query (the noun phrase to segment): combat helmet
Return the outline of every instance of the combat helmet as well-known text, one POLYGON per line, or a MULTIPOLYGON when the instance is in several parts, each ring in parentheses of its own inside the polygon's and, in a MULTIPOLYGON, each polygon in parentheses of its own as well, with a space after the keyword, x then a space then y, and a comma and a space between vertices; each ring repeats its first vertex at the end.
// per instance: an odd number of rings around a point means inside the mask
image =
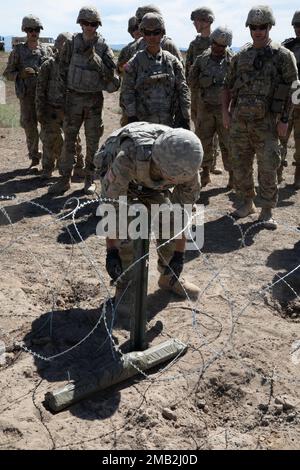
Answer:
POLYGON ((72 38, 72 34, 68 32, 63 32, 58 35, 54 43, 54 48, 58 50, 60 49, 65 42, 65 41, 73 39, 72 38))
POLYGON ((292 22, 293 27, 296 23, 300 23, 300 10, 297 10, 294 14, 292 21, 292 22))
POLYGON ((215 29, 210 36, 212 41, 214 41, 220 45, 229 47, 233 44, 232 43, 233 34, 231 30, 225 26, 222 26, 215 29))
POLYGON ((198 137, 192 132, 181 128, 179 129, 171 129, 166 131, 157 138, 152 149, 152 160, 160 169, 163 175, 175 179, 177 184, 183 183, 191 180, 197 173, 201 165, 203 157, 203 150, 202 145, 198 137))
POLYGON ((44 29, 40 19, 36 16, 30 15, 28 15, 24 17, 22 21, 22 25, 21 30, 26 33, 26 29, 29 28, 39 28, 43 30, 44 29))
POLYGON ((140 24, 140 31, 143 32, 143 30, 147 29, 151 30, 160 29, 164 32, 165 32, 165 25, 162 16, 156 13, 148 13, 144 15, 142 20, 140 24))
POLYGON ((128 33, 131 33, 137 30, 139 24, 137 19, 135 15, 128 20, 128 33))
POLYGON ((206 7, 200 7, 202 8, 195 9, 191 14, 191 20, 194 21, 197 19, 209 21, 211 23, 213 23, 215 19, 215 16, 213 12, 210 8, 206 7))
POLYGON ((77 24, 80 24, 81 21, 96 22, 97 22, 102 26, 100 15, 98 11, 95 7, 91 6, 85 6, 80 9, 77 20, 77 24))
POLYGON ((259 5, 254 7, 249 11, 248 16, 246 22, 246 27, 250 26, 251 25, 259 25, 268 24, 274 27, 275 23, 275 18, 272 9, 267 5, 259 5))
POLYGON ((136 11, 135 15, 139 23, 142 21, 144 15, 148 13, 156 13, 160 15, 161 15, 161 12, 159 8, 152 4, 148 5, 146 5, 138 8, 136 11))

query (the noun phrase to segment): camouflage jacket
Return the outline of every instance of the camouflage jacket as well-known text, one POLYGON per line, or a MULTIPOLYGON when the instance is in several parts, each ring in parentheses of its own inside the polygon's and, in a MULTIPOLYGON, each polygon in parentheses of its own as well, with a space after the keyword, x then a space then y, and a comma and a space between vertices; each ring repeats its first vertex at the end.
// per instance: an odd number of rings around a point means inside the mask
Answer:
MULTIPOLYGON (((231 90, 233 99, 233 106, 239 106, 240 104, 246 108, 265 106, 270 110, 276 91, 280 85, 286 86, 289 90, 292 84, 298 77, 296 61, 294 55, 284 47, 273 42, 270 42, 269 46, 261 49, 254 48, 252 44, 248 44, 233 57, 225 80, 224 87, 231 90)), ((288 92, 285 101, 289 99, 288 92)))
MULTIPOLYGON (((169 52, 173 55, 178 58, 178 59, 183 65, 183 59, 181 54, 179 50, 175 44, 172 39, 164 35, 164 36, 161 41, 161 49, 169 52)), ((138 40, 132 42, 130 47, 128 49, 128 61, 139 51, 144 50, 147 48, 147 44, 143 38, 139 38, 138 40)))
POLYGON ((199 199, 201 186, 198 173, 187 183, 181 184, 175 186, 168 181, 152 173, 151 168, 151 164, 152 148, 155 141, 161 134, 169 130, 167 126, 145 123, 133 123, 117 131, 110 136, 99 152, 96 153, 94 161, 97 168, 106 159, 107 153, 110 161, 105 175, 102 181, 102 197, 113 198, 117 198, 120 196, 126 196, 131 184, 135 187, 141 186, 146 193, 148 189, 159 191, 163 191, 174 188, 172 195, 172 202, 182 204, 193 204, 199 199), (109 155, 113 149, 113 155, 109 155))
POLYGON ((122 87, 122 100, 127 116, 137 116, 138 120, 142 121, 155 122, 172 126, 175 118, 175 112, 179 109, 183 118, 188 120, 190 117, 190 93, 185 79, 183 67, 176 57, 168 52, 161 50, 155 57, 145 50, 139 52, 126 64, 124 77, 122 87))
POLYGON ((7 66, 3 74, 6 79, 11 81, 15 81, 16 93, 19 98, 23 98, 28 95, 33 96, 35 95, 37 79, 38 74, 41 66, 45 60, 52 55, 52 50, 50 46, 44 45, 39 43, 37 49, 33 50, 28 47, 27 43, 20 43, 15 46, 9 57, 7 66), (35 69, 36 74, 24 79, 20 78, 21 71, 28 67, 35 69))
POLYGON ((123 48, 121 50, 118 57, 117 64, 117 69, 119 74, 122 74, 123 72, 123 67, 132 57, 132 51, 134 47, 134 45, 137 41, 136 39, 128 44, 123 48))
POLYGON ((202 54, 205 50, 209 48, 211 44, 211 41, 209 37, 203 37, 199 34, 200 35, 197 35, 195 39, 191 42, 187 51, 186 58, 185 71, 186 69, 186 78, 187 76, 188 78, 191 67, 195 61, 198 55, 202 54))
POLYGON ((47 105, 63 108, 65 100, 65 88, 64 84, 61 79, 59 73, 59 58, 58 56, 52 57, 45 61, 42 66, 38 77, 36 91, 36 107, 38 113, 42 113, 46 109, 47 105))
POLYGON ((300 38, 288 38, 290 39, 286 39, 282 44, 282 45, 291 51, 295 56, 297 64, 298 69, 298 73, 300 76, 300 38))
POLYGON ((233 54, 230 49, 226 49, 224 58, 213 58, 211 48, 210 48, 197 57, 189 72, 188 83, 191 88, 200 90, 199 96, 203 102, 212 105, 219 106, 222 104, 221 97, 222 90, 225 79, 233 54))
POLYGON ((73 34, 72 40, 67 40, 60 56, 60 74, 63 81, 68 89, 82 93, 97 93, 103 90, 110 92, 116 91, 121 83, 115 73, 116 66, 113 53, 101 35, 97 34, 93 41, 86 42, 83 37, 83 33, 73 34))

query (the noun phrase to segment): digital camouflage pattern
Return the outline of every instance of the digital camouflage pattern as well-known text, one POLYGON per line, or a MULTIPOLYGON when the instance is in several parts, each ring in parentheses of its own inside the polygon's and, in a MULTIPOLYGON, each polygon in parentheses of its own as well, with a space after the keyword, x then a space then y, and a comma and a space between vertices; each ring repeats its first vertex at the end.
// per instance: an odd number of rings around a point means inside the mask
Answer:
POLYGON ((141 22, 144 15, 148 13, 156 13, 160 15, 161 15, 161 12, 159 8, 152 4, 150 4, 138 8, 136 11, 135 15, 139 22, 139 23, 141 22))
POLYGON ((33 15, 28 15, 24 17, 22 21, 22 25, 21 28, 22 32, 25 32, 27 28, 38 28, 43 29, 43 26, 40 19, 37 17, 33 15))
POLYGON ((211 22, 212 23, 214 22, 215 18, 215 16, 213 12, 210 8, 206 7, 200 7, 202 8, 195 9, 191 14, 191 20, 194 21, 197 19, 202 20, 206 20, 211 22))
POLYGON ((259 6, 255 6, 249 11, 248 16, 246 22, 246 28, 250 25, 257 25, 268 24, 272 26, 274 26, 276 22, 275 23, 275 18, 272 9, 267 5, 257 5, 259 6))
POLYGON ((200 139, 202 143, 204 151, 203 167, 207 167, 211 170, 214 166, 214 135, 217 133, 225 170, 231 171, 231 165, 228 130, 224 128, 222 114, 222 103, 221 96, 224 83, 233 55, 233 53, 227 48, 224 58, 217 59, 212 57, 211 49, 210 48, 197 57, 190 71, 188 82, 191 88, 195 90, 197 112, 197 119, 195 123, 195 133, 200 139))
MULTIPOLYGON (((255 49, 252 45, 248 45, 233 57, 225 82, 225 87, 232 91, 232 122, 230 132, 231 145, 235 177, 236 190, 240 192, 246 200, 255 197, 255 189, 253 177, 253 162, 255 153, 258 161, 260 195, 263 208, 272 208, 276 206, 278 197, 277 178, 277 169, 281 162, 276 127, 277 114, 272 111, 274 103, 273 97, 279 85, 285 85, 289 91, 293 82, 297 79, 297 70, 295 58, 287 49, 270 41, 270 45, 263 49, 255 49)), ((283 105, 290 99, 287 92, 283 105)))
POLYGON ((93 7, 89 6, 85 6, 80 9, 77 19, 77 24, 81 23, 80 22, 80 21, 97 22, 102 26, 101 18, 99 13, 97 9, 93 7))
POLYGON ((25 131, 28 151, 30 160, 39 159, 39 137, 35 98, 36 91, 37 77, 41 66, 46 59, 52 55, 52 49, 46 45, 38 44, 37 49, 33 50, 28 47, 27 43, 22 43, 16 45, 9 57, 7 66, 3 74, 6 79, 15 82, 16 94, 20 101, 20 115, 21 113, 20 123, 25 131), (21 78, 24 71, 28 67, 35 69, 35 74, 25 78, 21 78))
POLYGON ((122 87, 122 103, 124 106, 125 112, 128 117, 135 116, 141 121, 145 121, 173 126, 176 118, 175 114, 179 109, 184 119, 189 120, 190 116, 190 96, 188 87, 186 82, 182 65, 174 56, 166 51, 161 50, 155 57, 145 50, 137 53, 128 63, 125 67, 125 72, 122 87))
MULTIPOLYGON (((164 50, 169 52, 176 57, 183 65, 183 59, 180 51, 174 42, 171 38, 165 35, 164 35, 161 41, 161 48, 164 50)), ((144 39, 140 38, 136 41, 132 42, 130 47, 128 49, 128 60, 129 60, 134 57, 135 54, 140 51, 146 49, 147 45, 144 39)))

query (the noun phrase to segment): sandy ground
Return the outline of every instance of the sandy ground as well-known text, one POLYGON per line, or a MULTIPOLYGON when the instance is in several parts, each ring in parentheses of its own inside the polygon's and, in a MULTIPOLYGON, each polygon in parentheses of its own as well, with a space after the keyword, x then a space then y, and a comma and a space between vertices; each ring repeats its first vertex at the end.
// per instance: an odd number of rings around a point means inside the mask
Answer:
MULTIPOLYGON (((0 449, 260 449, 298 449, 300 439, 300 391, 300 275, 299 270, 292 272, 300 263, 299 220, 299 196, 293 188, 292 148, 280 193, 279 204, 275 214, 280 226, 276 232, 268 231, 255 224, 257 216, 251 216, 239 226, 227 215, 236 201, 234 193, 225 191, 227 176, 213 176, 212 184, 203 190, 201 200, 205 207, 205 243, 201 252, 189 252, 184 275, 202 288, 198 303, 180 300, 157 289, 156 253, 152 244, 150 256, 147 338, 151 346, 175 337, 188 345, 188 352, 169 366, 164 366, 143 378, 139 376, 81 402, 58 414, 51 413, 44 405, 45 393, 87 376, 91 377, 112 359, 112 350, 128 351, 130 333, 127 318, 117 318, 113 327, 109 314, 105 323, 101 314, 101 304, 113 292, 106 273, 104 243, 95 236, 98 219, 95 214, 97 203, 82 195, 82 182, 73 183, 71 190, 62 197, 50 198, 47 194, 47 186, 38 175, 28 174, 24 134, 21 128, 0 128, 0 196, 16 195, 16 200, 0 201, 0 346, 0 449), (75 218, 76 229, 67 213, 78 204, 76 199, 65 205, 70 198, 78 198, 80 203, 89 202, 78 211, 75 218)), ((117 127, 119 118, 117 95, 105 95, 105 135, 117 127)))

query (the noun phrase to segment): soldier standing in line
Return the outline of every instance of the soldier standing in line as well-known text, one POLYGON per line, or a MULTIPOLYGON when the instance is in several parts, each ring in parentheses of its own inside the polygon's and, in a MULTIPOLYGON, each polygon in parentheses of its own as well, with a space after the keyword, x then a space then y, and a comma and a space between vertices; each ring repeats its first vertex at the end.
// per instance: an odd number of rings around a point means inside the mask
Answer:
POLYGON ((60 66, 60 72, 61 78, 67 90, 65 112, 65 144, 60 164, 60 171, 61 177, 58 182, 51 186, 48 192, 55 195, 62 194, 70 188, 70 182, 76 155, 75 147, 77 136, 83 123, 85 127, 86 145, 85 174, 84 194, 93 194, 96 188, 94 182, 94 170, 93 157, 98 148, 100 138, 103 133, 102 113, 103 109, 103 90, 113 92, 118 90, 120 81, 115 72, 116 67, 113 53, 101 35, 97 33, 98 27, 102 25, 99 13, 95 7, 82 7, 76 20, 82 29, 82 33, 74 34, 71 40, 67 40, 61 55, 60 66))
POLYGON ((136 17, 134 16, 129 19, 128 24, 128 32, 132 37, 134 40, 132 41, 123 48, 120 52, 117 63, 117 68, 119 75, 122 75, 123 71, 123 66, 130 60, 131 56, 129 54, 129 50, 130 52, 132 46, 135 44, 137 40, 141 38, 141 33, 139 29, 139 23, 136 17))
MULTIPOLYGON (((54 45, 54 56, 46 60, 41 67, 37 82, 36 93, 36 104, 37 118, 41 125, 41 139, 43 143, 43 153, 42 162, 43 170, 42 177, 46 179, 51 178, 55 166, 59 166, 60 157, 62 153, 64 140, 63 135, 64 107, 65 95, 65 87, 60 79, 59 70, 59 58, 66 40, 71 40, 73 34, 69 33, 60 33, 57 38, 54 45)), ((82 177, 84 164, 83 159, 81 142, 78 134, 76 145, 76 164, 74 169, 73 176, 78 177, 82 177)))
MULTIPOLYGON (((128 203, 133 204, 135 200, 143 204, 149 211, 153 204, 172 208, 172 204, 193 204, 199 199, 200 193, 199 169, 203 155, 202 144, 196 135, 190 131, 182 129, 172 129, 166 126, 142 122, 129 124, 113 133, 95 156, 95 166, 100 169, 102 177, 102 198, 108 198, 117 199, 121 196, 127 196, 128 203)), ((159 248, 158 253, 158 269, 160 273, 158 284, 161 289, 168 290, 184 298, 188 296, 196 300, 201 290, 195 285, 179 278, 183 269, 186 240, 182 236, 167 243, 162 237, 161 222, 160 218, 160 232, 157 236, 159 248)), ((106 267, 111 278, 116 281, 120 276, 132 263, 134 254, 132 240, 126 239, 122 240, 109 237, 107 241, 107 250, 106 267)), ((126 314, 132 305, 130 297, 126 293, 131 273, 127 272, 117 283, 115 302, 118 306, 120 298, 122 307, 126 314)), ((170 234, 175 229, 170 228, 170 234)))
POLYGON ((11 81, 15 81, 16 94, 20 101, 20 106, 21 118, 20 122, 25 131, 29 158, 32 161, 30 167, 34 167, 39 165, 41 154, 39 151, 39 135, 35 99, 37 78, 41 65, 46 59, 52 55, 51 46, 43 45, 39 42, 40 31, 44 28, 39 18, 29 14, 22 19, 22 31, 27 34, 27 39, 25 43, 17 44, 14 48, 9 57, 7 66, 3 74, 5 78, 11 81))
MULTIPOLYGON (((294 160, 295 170, 294 185, 296 189, 300 189, 300 105, 293 105, 290 115, 288 131, 286 137, 281 138, 282 150, 282 163, 278 172, 278 178, 280 183, 283 179, 282 176, 283 168, 286 164, 287 148, 289 138, 291 134, 292 130, 294 130, 295 149, 294 160)), ((283 42, 283 46, 290 50, 295 56, 297 62, 298 72, 298 77, 300 74, 300 11, 296 11, 294 15, 292 20, 292 24, 294 28, 296 37, 288 39, 283 42)))
POLYGON ((255 153, 257 159, 259 178, 259 186, 262 208, 259 219, 267 229, 277 229, 277 224, 272 215, 272 209, 276 207, 278 199, 277 170, 281 163, 278 137, 283 137, 287 134, 289 109, 291 98, 292 84, 297 78, 297 67, 294 55, 284 47, 273 42, 269 36, 270 30, 275 24, 275 19, 271 8, 267 6, 256 6, 250 10, 246 23, 249 27, 253 43, 247 45, 233 57, 225 82, 223 93, 223 113, 224 127, 230 128, 230 134, 235 188, 242 194, 243 204, 233 215, 238 218, 243 218, 255 212, 254 198, 256 194, 253 176, 253 165, 255 153))
POLYGON ((222 153, 223 163, 225 170, 229 172, 228 190, 233 188, 233 174, 231 166, 228 129, 224 129, 222 115, 222 90, 225 78, 231 62, 233 55, 230 49, 232 42, 232 31, 225 27, 219 27, 210 35, 211 47, 196 58, 189 72, 188 83, 197 96, 197 116, 195 133, 200 139, 203 145, 204 155, 202 166, 201 181, 202 187, 206 186, 210 180, 210 171, 213 166, 213 144, 214 134, 218 135, 222 153))
POLYGON ((125 72, 122 87, 122 99, 129 122, 142 121, 164 124, 173 127, 183 127, 189 130, 190 124, 190 96, 182 65, 176 57, 161 48, 161 40, 165 31, 163 19, 159 14, 149 13, 143 17, 140 27, 147 48, 138 52, 125 66, 125 72))

